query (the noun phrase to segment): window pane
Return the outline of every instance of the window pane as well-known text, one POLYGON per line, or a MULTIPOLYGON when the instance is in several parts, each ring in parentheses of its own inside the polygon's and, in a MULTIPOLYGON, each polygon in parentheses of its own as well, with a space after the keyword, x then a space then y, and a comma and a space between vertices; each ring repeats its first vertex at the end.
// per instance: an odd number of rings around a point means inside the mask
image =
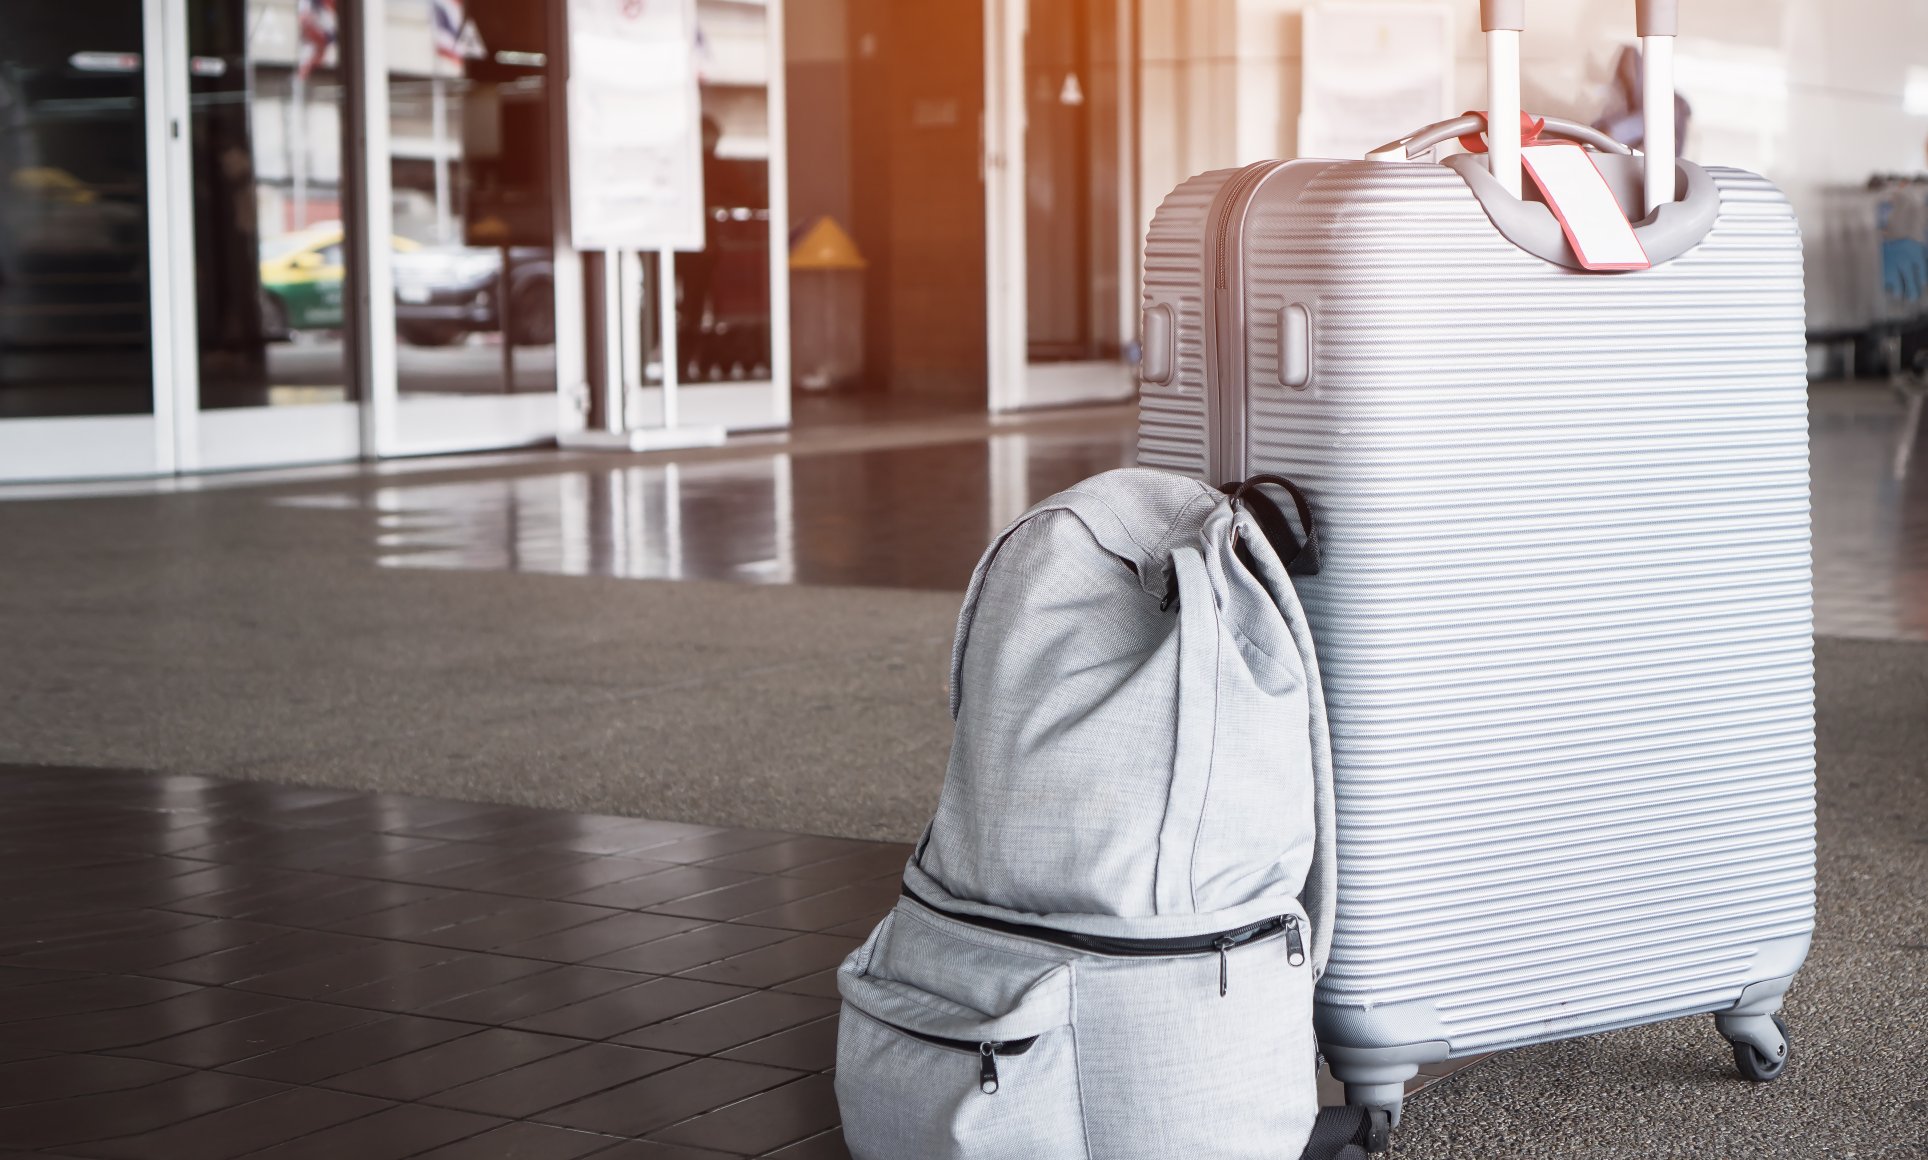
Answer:
POLYGON ((460 29, 437 28, 433 14, 452 9, 423 2, 389 5, 390 129, 395 234, 394 270, 400 391, 472 395, 555 390, 552 233, 549 178, 548 4, 519 0, 468 0, 460 29))
POLYGON ((1131 293, 1120 281, 1121 146, 1118 128, 1121 115, 1118 7, 1116 0, 1033 0, 1025 49, 1026 88, 1025 109, 1028 357, 1031 363, 1118 359, 1122 353, 1121 295, 1131 293))
POLYGON ((0 5, 0 417, 146 413, 152 410, 146 161, 140 0, 63 0, 0 5))
POLYGON ((346 262, 342 222, 342 89, 324 0, 301 6, 293 0, 190 0, 188 5, 201 406, 207 408, 336 402, 353 397, 343 336, 346 262), (302 36, 299 10, 309 9, 311 35, 302 36))
POLYGON ((699 67, 704 137, 703 181, 707 211, 704 250, 676 255, 678 290, 678 350, 682 382, 767 380, 771 375, 769 137, 768 89, 770 61, 781 61, 781 46, 769 45, 767 11, 760 5, 701 0, 697 8, 700 34, 699 67))

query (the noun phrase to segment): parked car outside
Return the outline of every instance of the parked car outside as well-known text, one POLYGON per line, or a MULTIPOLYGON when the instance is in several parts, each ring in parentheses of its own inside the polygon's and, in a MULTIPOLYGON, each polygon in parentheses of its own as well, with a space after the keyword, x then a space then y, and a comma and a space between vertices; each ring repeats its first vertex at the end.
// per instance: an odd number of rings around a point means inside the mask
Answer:
MULTIPOLYGON (((337 330, 344 325, 343 293, 345 272, 343 226, 338 222, 321 222, 261 244, 260 276, 263 333, 272 340, 287 340, 297 331, 337 330)), ((396 236, 391 242, 398 253, 417 248, 417 243, 396 236)))
MULTIPOLYGON (((497 331, 501 326, 501 250, 454 246, 429 246, 398 235, 391 238, 397 329, 402 340, 416 346, 441 346, 457 342, 472 333, 497 331)), ((344 230, 339 222, 322 222, 262 245, 261 273, 263 330, 272 340, 287 341, 297 332, 336 330, 344 325, 344 230)), ((517 345, 546 345, 554 342, 553 267, 549 250, 520 246, 511 250, 507 291, 509 328, 517 345)))
POLYGON ((516 345, 548 345, 554 342, 553 267, 550 250, 533 247, 511 247, 506 287, 502 275, 502 250, 473 247, 423 247, 395 257, 394 270, 398 331, 405 342, 425 346, 447 345, 474 333, 498 331, 503 325, 502 302, 506 296, 508 333, 516 345))

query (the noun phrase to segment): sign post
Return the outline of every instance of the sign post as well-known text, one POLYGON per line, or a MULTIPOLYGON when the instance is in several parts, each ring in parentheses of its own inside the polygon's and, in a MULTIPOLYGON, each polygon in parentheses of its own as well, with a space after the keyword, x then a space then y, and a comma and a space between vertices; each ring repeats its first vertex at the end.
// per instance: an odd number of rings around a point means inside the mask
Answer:
MULTIPOLYGON (((649 450, 722 444, 721 427, 690 427, 679 424, 673 252, 704 249, 706 216, 695 0, 568 0, 568 75, 566 91, 569 201, 572 242, 578 251, 601 251, 612 270, 623 252, 655 251, 659 259, 658 295, 662 327, 663 425, 645 428, 628 423, 622 366, 604 364, 605 429, 565 437, 570 445, 649 450)), ((628 295, 603 294, 604 335, 636 334, 616 313, 628 295)), ((620 350, 621 360, 641 360, 641 350, 620 350)))

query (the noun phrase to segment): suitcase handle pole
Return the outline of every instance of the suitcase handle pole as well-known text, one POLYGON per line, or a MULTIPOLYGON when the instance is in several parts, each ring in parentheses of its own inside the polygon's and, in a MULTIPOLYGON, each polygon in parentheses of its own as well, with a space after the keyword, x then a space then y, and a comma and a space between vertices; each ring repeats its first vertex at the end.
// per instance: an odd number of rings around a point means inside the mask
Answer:
POLYGON ((1481 24, 1487 40, 1487 142, 1490 170, 1505 191, 1516 199, 1522 196, 1521 155, 1521 92, 1519 36, 1525 25, 1525 0, 1481 0, 1481 24))
POLYGON ((1645 211, 1649 214, 1675 199, 1677 147, 1674 96, 1674 47, 1678 26, 1678 0, 1637 0, 1637 31, 1641 41, 1643 85, 1642 99, 1645 142, 1645 211))

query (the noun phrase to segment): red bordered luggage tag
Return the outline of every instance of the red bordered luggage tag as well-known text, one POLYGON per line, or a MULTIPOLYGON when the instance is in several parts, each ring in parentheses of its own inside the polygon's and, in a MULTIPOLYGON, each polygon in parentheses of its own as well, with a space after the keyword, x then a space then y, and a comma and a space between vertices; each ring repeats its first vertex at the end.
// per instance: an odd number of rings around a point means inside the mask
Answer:
POLYGON ((1629 271, 1650 269, 1650 262, 1638 238, 1589 152, 1578 145, 1565 142, 1529 145, 1521 150, 1522 162, 1560 224, 1582 267, 1591 271, 1629 271))

